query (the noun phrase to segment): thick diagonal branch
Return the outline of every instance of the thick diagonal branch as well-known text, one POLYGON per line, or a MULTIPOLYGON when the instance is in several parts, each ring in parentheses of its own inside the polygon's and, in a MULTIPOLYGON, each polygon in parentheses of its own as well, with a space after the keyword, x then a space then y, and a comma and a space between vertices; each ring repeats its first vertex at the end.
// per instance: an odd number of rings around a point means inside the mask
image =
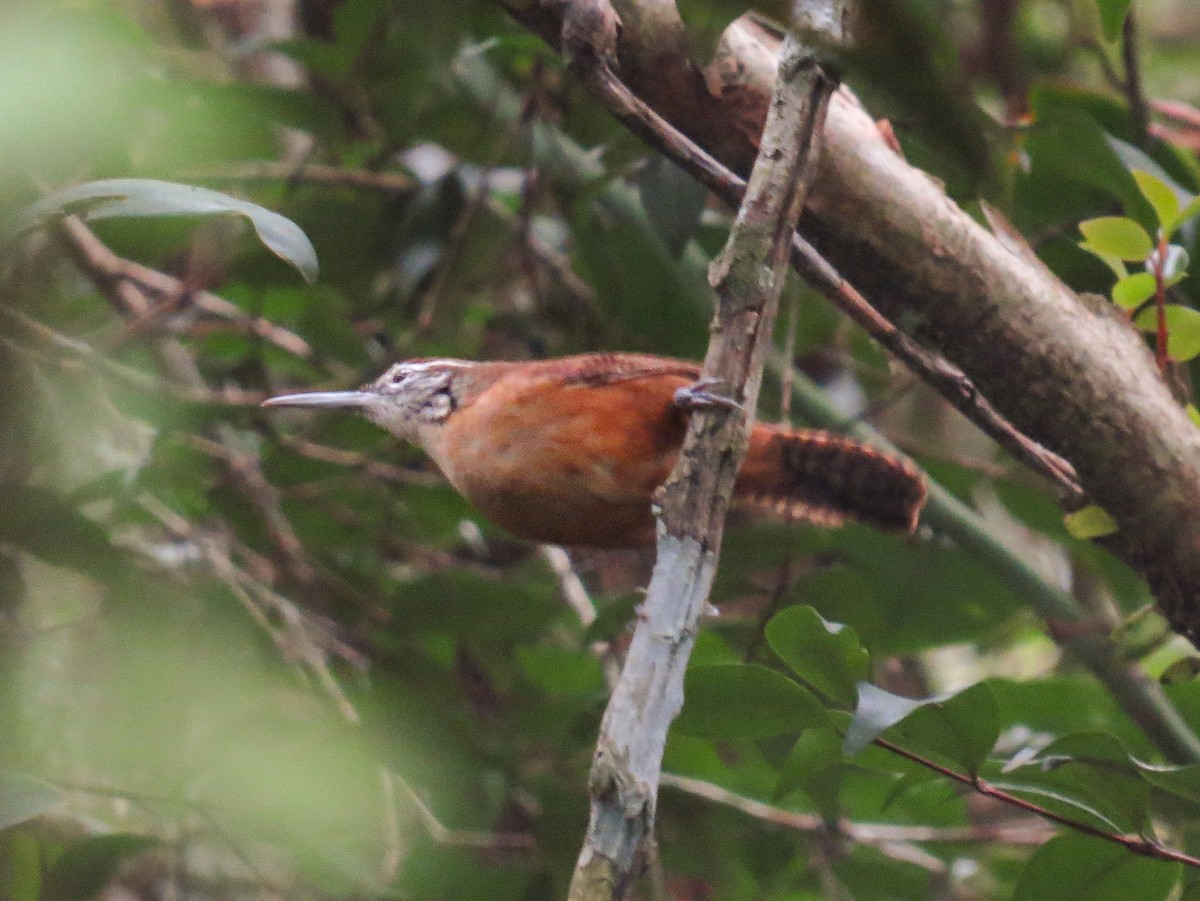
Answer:
MULTIPOLYGON (((1200 636, 1200 435, 1164 385, 1140 338, 1102 302, 1077 296, 1042 265, 1008 247, 949 200, 939 184, 898 157, 854 98, 839 93, 829 107, 821 169, 800 225, 808 239, 889 320, 954 363, 1016 428, 1071 462, 1087 495, 1113 515, 1120 529, 1110 546, 1143 574, 1174 627, 1196 641, 1200 636)), ((701 71, 684 52, 686 33, 671 0, 619 0, 616 7, 627 25, 615 47, 622 79, 660 114, 733 170, 744 172, 754 155, 756 136, 767 105, 777 42, 762 26, 745 17, 729 27, 713 64, 701 71), (639 16, 625 15, 625 5, 639 9, 639 16)), ((554 42, 562 22, 563 0, 500 0, 520 22, 554 42)))

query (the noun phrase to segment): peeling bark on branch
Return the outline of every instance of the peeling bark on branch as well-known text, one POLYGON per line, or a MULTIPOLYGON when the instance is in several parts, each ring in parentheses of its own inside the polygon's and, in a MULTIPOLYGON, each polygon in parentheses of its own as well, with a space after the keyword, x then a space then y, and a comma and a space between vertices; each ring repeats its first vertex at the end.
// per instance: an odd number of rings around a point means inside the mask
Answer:
MULTIPOLYGON (((659 773, 668 729, 683 703, 683 677, 717 566, 726 510, 746 447, 794 230, 816 167, 812 160, 833 85, 796 42, 786 42, 775 97, 746 195, 725 250, 709 270, 718 301, 703 375, 713 389, 732 397, 741 406, 717 405, 694 412, 676 467, 662 489, 657 561, 625 664, 602 723, 589 784, 592 800, 588 830, 571 885, 571 901, 623 898, 637 872, 639 855, 653 828, 659 773)), ((611 88, 610 60, 603 50, 619 27, 606 0, 577 0, 567 20, 563 38, 574 69, 598 92, 611 88), (597 43, 587 40, 588 27, 600 30, 597 43)))
MULTIPOLYGON (((1016 427, 1071 461, 1088 495, 1112 514, 1121 529, 1109 545, 1145 576, 1161 607, 1178 631, 1200 641, 1200 434, 1172 398, 1140 339, 1103 304, 1076 296, 1048 270, 1013 252, 956 206, 930 178, 901 159, 882 140, 872 120, 848 94, 838 94, 830 106, 825 132, 827 151, 801 226, 808 239, 891 320, 957 365, 1016 427)), ((753 18, 743 17, 729 26, 713 63, 701 71, 684 52, 687 32, 669 0, 624 0, 642 10, 653 8, 657 34, 630 28, 620 35, 616 50, 623 80, 659 113, 736 171, 748 169, 768 101, 779 37, 753 18)), ((556 46, 565 4, 562 0, 500 0, 518 20, 556 46)))

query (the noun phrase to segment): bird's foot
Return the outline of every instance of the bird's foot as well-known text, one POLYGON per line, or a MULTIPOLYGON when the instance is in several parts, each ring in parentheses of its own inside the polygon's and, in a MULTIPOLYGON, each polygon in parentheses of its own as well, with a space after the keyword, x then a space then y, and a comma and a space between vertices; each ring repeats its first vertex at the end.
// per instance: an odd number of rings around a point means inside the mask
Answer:
POLYGON ((745 412, 744 407, 733 398, 707 390, 720 383, 719 379, 706 377, 699 380, 692 385, 680 388, 675 391, 673 400, 677 407, 689 411, 706 408, 710 409, 715 408, 745 412))

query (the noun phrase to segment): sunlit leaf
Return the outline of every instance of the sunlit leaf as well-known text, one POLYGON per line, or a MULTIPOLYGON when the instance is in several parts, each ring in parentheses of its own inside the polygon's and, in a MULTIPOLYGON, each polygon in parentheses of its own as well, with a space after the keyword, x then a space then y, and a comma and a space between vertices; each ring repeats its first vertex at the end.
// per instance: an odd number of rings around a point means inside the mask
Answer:
MULTIPOLYGON (((1200 311, 1177 304, 1168 304, 1165 308, 1165 315, 1168 338, 1167 351, 1169 357, 1176 361, 1186 361, 1200 355, 1200 311)), ((1157 329, 1157 309, 1149 306, 1135 318, 1135 325, 1144 331, 1154 333, 1157 329)))
POLYGON ((1175 228, 1200 213, 1200 195, 1197 195, 1184 205, 1177 217, 1172 228, 1168 230, 1169 234, 1174 232, 1175 228))
POLYGON ((1180 201, 1174 190, 1162 180, 1149 172, 1134 169, 1131 173, 1143 195, 1155 210, 1161 228, 1166 232, 1175 221, 1180 209, 1180 201))
POLYGON ((1084 221, 1079 224, 1080 231, 1084 234, 1088 244, 1102 253, 1112 255, 1126 261, 1137 262, 1144 261, 1154 248, 1151 237, 1142 226, 1133 220, 1125 217, 1109 216, 1084 221))
POLYGON ((1087 540, 1109 535, 1118 531, 1117 523, 1104 509, 1096 505, 1088 505, 1064 517, 1064 524, 1069 534, 1078 539, 1087 540))
POLYGON ((1114 302, 1119 306, 1127 310, 1136 308, 1154 295, 1156 288, 1156 281, 1153 275, 1147 272, 1139 272, 1121 278, 1114 284, 1111 295, 1114 302))

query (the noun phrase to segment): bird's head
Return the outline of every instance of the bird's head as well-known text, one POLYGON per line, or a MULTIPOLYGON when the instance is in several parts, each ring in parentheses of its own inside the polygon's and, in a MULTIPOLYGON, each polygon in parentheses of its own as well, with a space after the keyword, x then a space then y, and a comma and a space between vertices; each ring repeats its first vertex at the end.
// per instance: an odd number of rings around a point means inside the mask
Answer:
POLYGON ((317 392, 285 395, 270 398, 263 402, 264 407, 332 407, 358 410, 367 418, 405 440, 418 442, 421 426, 435 425, 445 421, 461 403, 461 386, 456 384, 458 376, 471 365, 468 361, 446 359, 426 359, 407 361, 395 364, 375 380, 354 391, 317 392))

